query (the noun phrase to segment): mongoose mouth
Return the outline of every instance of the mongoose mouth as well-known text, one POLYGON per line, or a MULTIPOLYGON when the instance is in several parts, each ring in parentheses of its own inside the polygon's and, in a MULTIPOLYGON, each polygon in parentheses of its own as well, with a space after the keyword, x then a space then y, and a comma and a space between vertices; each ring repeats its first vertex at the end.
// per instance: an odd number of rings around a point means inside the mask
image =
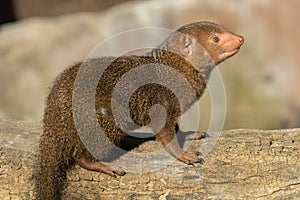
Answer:
POLYGON ((226 58, 228 58, 236 54, 236 52, 237 54, 240 49, 240 47, 237 48, 229 52, 225 52, 224 55, 225 53, 226 58))
POLYGON ((238 53, 239 49, 240 51, 240 45, 239 47, 231 51, 227 51, 221 54, 220 57, 220 62, 231 57, 237 53, 238 53))

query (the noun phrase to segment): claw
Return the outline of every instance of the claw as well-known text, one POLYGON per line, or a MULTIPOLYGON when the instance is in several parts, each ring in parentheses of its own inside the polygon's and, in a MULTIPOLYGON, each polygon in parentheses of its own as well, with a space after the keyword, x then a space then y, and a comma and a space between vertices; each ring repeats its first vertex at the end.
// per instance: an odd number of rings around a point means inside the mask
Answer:
POLYGON ((197 157, 198 156, 202 156, 203 154, 200 152, 196 152, 197 157))
POLYGON ((190 165, 194 165, 194 163, 193 162, 189 160, 187 164, 190 165))
POLYGON ((124 170, 120 175, 120 176, 124 176, 126 173, 124 170))
POLYGON ((196 132, 192 134, 190 134, 190 135, 186 137, 186 139, 191 140, 200 140, 205 138, 210 137, 208 133, 204 132, 196 132))
POLYGON ((203 164, 205 162, 203 158, 199 158, 197 161, 197 163, 203 164))
POLYGON ((208 133, 204 132, 202 132, 199 139, 204 139, 202 138, 210 137, 208 133))

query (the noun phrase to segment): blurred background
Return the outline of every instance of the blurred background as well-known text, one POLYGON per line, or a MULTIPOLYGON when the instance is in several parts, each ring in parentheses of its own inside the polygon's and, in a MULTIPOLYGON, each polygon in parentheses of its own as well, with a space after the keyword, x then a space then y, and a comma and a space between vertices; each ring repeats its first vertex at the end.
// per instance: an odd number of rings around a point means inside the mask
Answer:
MULTIPOLYGON (((235 56, 218 66, 223 78, 226 94, 226 119, 224 129, 244 128, 261 129, 275 129, 300 127, 300 78, 300 58, 299 54, 300 46, 300 11, 300 0, 254 0, 250 1, 242 0, 142 0, 129 1, 123 0, 1 0, 0 7, 0 118, 7 118, 38 122, 42 119, 45 98, 54 79, 63 69, 75 62, 82 59, 98 44, 110 36, 129 29, 147 27, 162 27, 175 29, 185 24, 196 21, 209 20, 219 23, 231 30, 244 36, 246 41, 240 52, 235 56)), ((201 114, 201 120, 200 129, 205 130, 209 124, 210 116, 210 98, 207 90, 204 98, 200 100, 201 114)))

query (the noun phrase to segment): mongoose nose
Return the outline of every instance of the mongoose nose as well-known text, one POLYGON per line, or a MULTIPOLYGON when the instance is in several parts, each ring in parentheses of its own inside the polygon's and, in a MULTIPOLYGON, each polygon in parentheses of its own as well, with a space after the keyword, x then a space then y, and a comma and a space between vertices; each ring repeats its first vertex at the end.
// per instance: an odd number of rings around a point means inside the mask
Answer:
POLYGON ((239 35, 238 40, 240 43, 241 44, 245 43, 244 42, 244 39, 241 35, 240 37, 239 35))

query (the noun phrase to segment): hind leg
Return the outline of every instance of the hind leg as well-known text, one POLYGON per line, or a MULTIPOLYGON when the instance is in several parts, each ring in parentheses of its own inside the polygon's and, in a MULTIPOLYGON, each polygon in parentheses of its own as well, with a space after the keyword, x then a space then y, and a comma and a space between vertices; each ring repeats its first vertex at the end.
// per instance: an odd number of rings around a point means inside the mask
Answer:
POLYGON ((109 163, 97 161, 94 159, 89 158, 85 157, 80 157, 82 158, 78 159, 77 164, 78 164, 83 168, 87 170, 100 172, 103 173, 104 173, 113 177, 116 177, 116 175, 122 176, 126 174, 126 172, 116 165, 109 163))
POLYGON ((187 132, 182 132, 183 134, 187 134, 186 139, 189 140, 199 140, 209 137, 209 136, 206 132, 194 131, 189 131, 187 132))
POLYGON ((209 137, 209 136, 206 132, 194 131, 185 131, 185 132, 181 130, 180 129, 178 124, 177 122, 175 126, 176 132, 181 136, 185 136, 183 137, 187 140, 201 140, 201 139, 209 137))

